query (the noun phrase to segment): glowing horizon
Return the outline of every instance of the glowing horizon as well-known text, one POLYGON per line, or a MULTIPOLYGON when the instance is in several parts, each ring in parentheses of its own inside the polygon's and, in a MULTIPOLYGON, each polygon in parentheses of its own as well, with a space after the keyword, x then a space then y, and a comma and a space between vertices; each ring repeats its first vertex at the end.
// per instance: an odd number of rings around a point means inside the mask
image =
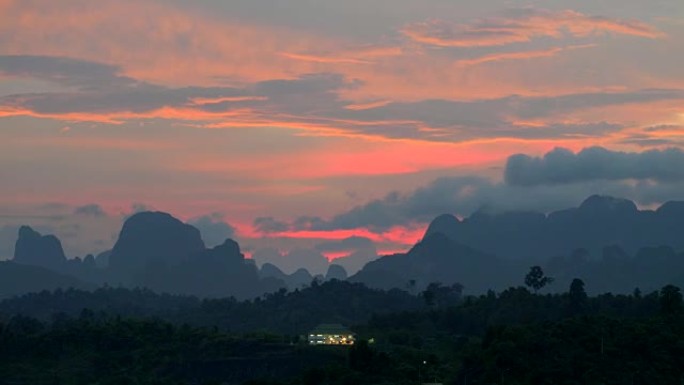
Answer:
MULTIPOLYGON (((223 235, 237 237, 247 253, 270 247, 285 251, 356 237, 368 239, 378 252, 403 250, 416 241, 433 215, 445 212, 466 216, 482 205, 545 211, 576 205, 590 193, 620 194, 645 207, 684 197, 684 180, 635 176, 577 180, 526 186, 509 186, 503 176, 511 155, 541 157, 560 147, 578 155, 584 149, 600 145, 611 153, 593 162, 622 162, 653 150, 684 149, 684 54, 677 43, 684 39, 684 4, 674 0, 611 0, 597 4, 580 4, 567 0, 541 6, 514 7, 502 0, 479 3, 401 0, 393 2, 311 2, 292 0, 286 6, 246 0, 185 2, 148 0, 51 2, 0 0, 0 160, 1 166, 0 258, 11 256, 13 231, 23 223, 59 235, 71 257, 110 248, 124 217, 142 207, 167 211, 189 222, 203 217, 223 235), (86 206, 99 208, 86 215, 76 210, 86 206)), ((328 258, 337 258, 356 249, 327 250, 328 258)), ((596 165, 615 170, 613 163, 596 165)))

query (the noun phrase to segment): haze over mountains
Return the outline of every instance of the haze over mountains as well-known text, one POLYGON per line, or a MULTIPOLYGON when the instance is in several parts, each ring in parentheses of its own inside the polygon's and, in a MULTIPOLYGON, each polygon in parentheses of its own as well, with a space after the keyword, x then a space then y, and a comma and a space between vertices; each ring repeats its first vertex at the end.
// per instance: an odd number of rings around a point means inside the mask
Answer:
POLYGON ((348 277, 348 271, 334 262, 317 268, 327 274, 314 275, 305 268, 259 261, 259 253, 252 259, 245 258, 236 242, 230 239, 212 248, 206 247, 198 230, 166 213, 156 212, 140 212, 127 219, 112 250, 93 257, 67 259, 58 238, 41 234, 26 226, 19 229, 13 261, 0 264, 0 275, 13 278, 0 280, 0 297, 26 292, 61 287, 93 288, 104 284, 128 287, 146 287, 159 292, 195 295, 201 297, 233 297, 245 299, 286 288, 292 290, 308 286, 314 280, 346 279, 379 288, 397 288, 413 291, 421 290, 434 281, 446 285, 461 284, 466 292, 474 294, 521 284, 522 278, 531 265, 541 265, 557 281, 549 290, 564 290, 574 277, 587 280, 589 291, 628 292, 635 288, 650 289, 669 283, 684 283, 684 202, 669 202, 654 210, 639 210, 632 201, 604 196, 591 196, 578 207, 545 214, 530 212, 510 212, 494 213, 481 210, 462 220, 448 214, 435 218, 427 229, 424 238, 408 252, 385 256, 366 264, 359 272, 348 277))

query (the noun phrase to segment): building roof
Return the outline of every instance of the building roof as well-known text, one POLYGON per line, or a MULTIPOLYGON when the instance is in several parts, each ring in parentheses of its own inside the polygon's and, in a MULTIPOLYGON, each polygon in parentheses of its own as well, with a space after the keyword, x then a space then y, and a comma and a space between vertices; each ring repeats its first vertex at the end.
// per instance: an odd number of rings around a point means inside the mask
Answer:
POLYGON ((350 335, 355 334, 347 328, 340 324, 321 324, 317 326, 317 327, 310 331, 310 334, 318 334, 339 335, 350 335))

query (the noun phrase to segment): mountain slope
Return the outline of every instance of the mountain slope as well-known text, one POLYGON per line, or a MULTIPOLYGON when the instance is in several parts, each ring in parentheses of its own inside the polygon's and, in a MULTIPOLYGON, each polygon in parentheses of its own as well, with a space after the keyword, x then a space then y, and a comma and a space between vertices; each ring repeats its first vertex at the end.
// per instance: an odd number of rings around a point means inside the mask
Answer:
POLYGON ((48 269, 36 266, 24 265, 12 262, 0 262, 0 298, 5 298, 29 292, 37 292, 45 290, 54 290, 58 288, 68 288, 91 289, 92 285, 84 283, 73 277, 57 273, 48 269))

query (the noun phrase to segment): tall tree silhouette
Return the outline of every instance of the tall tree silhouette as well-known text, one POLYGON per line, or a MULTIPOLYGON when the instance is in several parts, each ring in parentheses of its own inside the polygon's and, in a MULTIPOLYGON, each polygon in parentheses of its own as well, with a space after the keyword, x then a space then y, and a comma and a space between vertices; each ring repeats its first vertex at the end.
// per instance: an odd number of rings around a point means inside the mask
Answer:
POLYGON ((570 286, 568 294, 569 302, 570 313, 573 315, 577 314, 583 311, 585 307, 588 297, 584 287, 585 287, 585 283, 581 279, 575 278, 572 282, 570 286))
POLYGON ((529 272, 525 278, 525 285, 533 289, 536 293, 545 286, 553 282, 553 278, 545 276, 544 272, 540 266, 532 266, 529 272))
POLYGON ((667 285, 660 290, 660 297, 661 313, 668 316, 676 314, 682 311, 683 307, 684 309, 682 294, 680 288, 673 285, 667 285))

